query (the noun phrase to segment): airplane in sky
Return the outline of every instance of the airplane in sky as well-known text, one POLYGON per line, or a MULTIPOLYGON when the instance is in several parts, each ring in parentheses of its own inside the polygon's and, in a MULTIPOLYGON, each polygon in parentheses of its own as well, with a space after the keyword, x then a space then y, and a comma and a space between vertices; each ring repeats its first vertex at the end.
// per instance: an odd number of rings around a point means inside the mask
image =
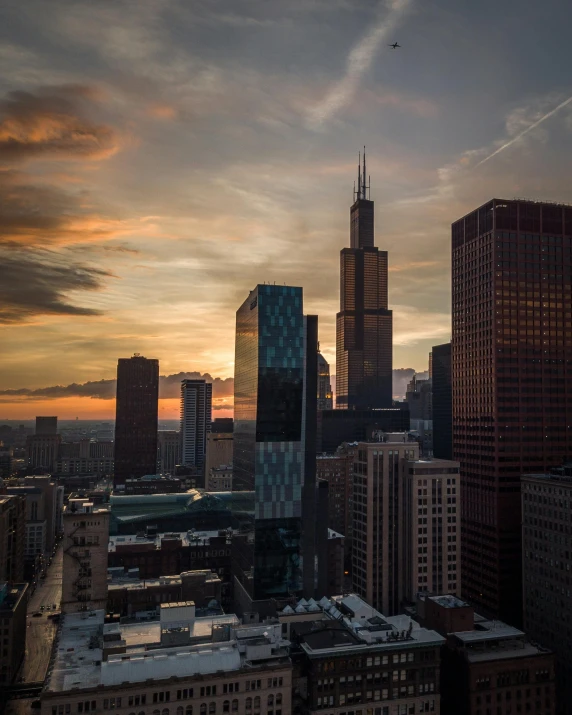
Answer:
POLYGON ((388 45, 388 46, 395 50, 396 49, 401 47, 398 43, 395 43, 393 44, 388 45))

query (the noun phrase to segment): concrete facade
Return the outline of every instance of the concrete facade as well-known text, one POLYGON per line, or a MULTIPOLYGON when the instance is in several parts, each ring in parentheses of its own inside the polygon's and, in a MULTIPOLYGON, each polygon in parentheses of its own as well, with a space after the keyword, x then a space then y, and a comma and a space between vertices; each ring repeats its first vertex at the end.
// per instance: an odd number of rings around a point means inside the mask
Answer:
POLYGON ((0 639, 0 691, 3 685, 8 685, 14 682, 18 673, 23 660, 26 648, 26 627, 27 583, 0 583, 0 631, 2 635, 0 639))
POLYGON ((353 475, 353 521, 351 578, 354 591, 374 607, 392 616, 400 611, 405 596, 404 569, 406 558, 404 531, 404 519, 406 499, 407 463, 420 457, 418 443, 409 440, 407 433, 379 434, 380 442, 360 442, 357 447, 353 475))
POLYGON ((460 594, 461 582, 460 546, 461 542, 460 519, 460 488, 459 463, 447 460, 422 459, 407 462, 405 481, 405 498, 403 519, 405 548, 404 555, 404 597, 406 601, 415 602, 418 591, 460 594))

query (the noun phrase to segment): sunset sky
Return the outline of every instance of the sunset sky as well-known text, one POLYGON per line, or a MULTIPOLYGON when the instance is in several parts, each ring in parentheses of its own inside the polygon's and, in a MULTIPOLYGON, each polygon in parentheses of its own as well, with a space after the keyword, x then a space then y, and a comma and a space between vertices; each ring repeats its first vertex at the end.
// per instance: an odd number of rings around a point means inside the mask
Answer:
POLYGON ((394 366, 426 370, 429 348, 450 338, 450 222, 494 196, 572 202, 572 44, 569 39, 572 5, 558 0, 506 2, 455 0, 97 0, 4 0, 0 14, 0 419, 25 419, 40 414, 90 418, 114 417, 113 382, 118 358, 138 353, 159 359, 163 383, 160 417, 176 417, 179 373, 207 373, 214 378, 217 415, 224 415, 232 405, 235 311, 255 284, 267 281, 303 286, 306 312, 319 314, 321 347, 335 374, 335 314, 339 307, 339 249, 348 244, 349 212, 359 149, 366 143, 376 217, 376 244, 390 253, 390 305, 394 312, 394 366), (403 47, 395 52, 386 46, 397 40, 403 47))

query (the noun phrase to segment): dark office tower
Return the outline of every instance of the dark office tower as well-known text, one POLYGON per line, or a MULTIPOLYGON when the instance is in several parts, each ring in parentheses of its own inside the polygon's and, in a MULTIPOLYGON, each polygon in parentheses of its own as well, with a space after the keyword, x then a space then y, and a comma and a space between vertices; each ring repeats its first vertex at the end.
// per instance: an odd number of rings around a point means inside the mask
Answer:
POLYGON ((36 435, 57 435, 57 416, 37 416, 35 421, 36 425, 35 432, 36 435))
POLYGON ((463 596, 502 619, 517 624, 520 620, 522 584, 520 478, 523 473, 544 473, 572 453, 572 280, 571 269, 572 207, 532 201, 495 199, 452 224, 452 299, 453 317, 452 360, 453 407, 453 456, 461 465, 463 596))
POLYGON ((207 438, 207 433, 211 431, 212 411, 212 383, 208 383, 202 379, 185 379, 181 383, 180 431, 182 444, 181 455, 182 465, 195 467, 200 475, 204 476, 204 472, 207 438))
POLYGON ((452 394, 451 371, 451 342, 433 347, 432 352, 432 378, 433 400, 433 456, 441 459, 452 459, 452 394))
POLYGON ((388 254, 374 246, 374 202, 368 199, 369 185, 366 176, 365 151, 362 168, 358 166, 358 185, 350 212, 350 248, 341 249, 340 311, 337 315, 336 356, 336 405, 338 409, 364 409, 392 407, 392 311, 388 310, 388 254))
POLYGON ((252 602, 278 598, 301 592, 308 577, 308 569, 314 567, 314 553, 303 554, 306 548, 314 550, 315 540, 305 529, 315 524, 314 511, 317 369, 317 317, 303 317, 302 288, 258 284, 237 312, 235 366, 233 491, 243 491, 252 493, 253 523, 241 525, 243 533, 235 545, 235 604, 241 612, 252 610, 252 602))
POLYGON ((127 478, 136 478, 157 472, 158 385, 159 381, 159 361, 155 359, 148 359, 136 354, 131 358, 122 358, 118 359, 115 435, 115 459, 114 486, 124 485, 127 478))
POLYGON ((318 410, 329 409, 333 409, 333 396, 330 378, 330 369, 329 364, 320 352, 318 352, 318 363, 317 367, 318 373, 317 402, 317 406, 318 410))

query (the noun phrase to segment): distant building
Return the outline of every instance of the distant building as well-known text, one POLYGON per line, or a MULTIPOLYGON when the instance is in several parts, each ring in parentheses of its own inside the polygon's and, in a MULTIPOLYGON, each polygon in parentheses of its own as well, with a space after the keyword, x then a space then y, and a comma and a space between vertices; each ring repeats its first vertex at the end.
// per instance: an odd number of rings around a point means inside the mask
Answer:
POLYGON ((12 476, 13 470, 13 449, 5 449, 0 446, 0 479, 7 479, 12 476))
POLYGON ((398 521, 404 525, 404 562, 401 569, 405 580, 404 589, 404 600, 415 603, 418 592, 441 593, 461 593, 461 544, 459 463, 446 460, 420 459, 407 461, 405 470, 403 515, 398 521))
POLYGON ((129 578, 126 572, 113 568, 108 571, 111 576, 108 587, 107 611, 125 617, 146 618, 159 617, 161 604, 193 600, 198 610, 209 610, 220 613, 220 605, 222 601, 222 581, 217 574, 209 570, 183 572, 178 575, 164 576, 154 579, 129 578))
POLYGON ((20 494, 26 497, 26 557, 30 558, 38 554, 51 554, 57 537, 62 533, 63 526, 62 517, 64 488, 48 474, 46 475, 27 476, 17 480, 15 485, 7 488, 7 494, 20 494))
POLYGON ((191 489, 186 492, 163 494, 118 495, 114 494, 110 496, 111 517, 111 534, 134 534, 146 531, 147 527, 153 527, 156 532, 195 530, 201 531, 232 528, 239 530, 248 529, 253 516, 253 495, 248 492, 235 491, 229 492, 207 492, 203 490, 191 489))
POLYGON ((572 468, 568 466, 561 469, 555 469, 553 474, 537 474, 525 475, 521 478, 523 534, 523 583, 524 627, 532 639, 553 651, 556 658, 557 696, 558 712, 566 715, 572 701, 572 603, 570 596, 570 573, 572 569, 572 552, 570 548, 570 515, 572 507, 572 468))
POLYGON ((130 358, 122 358, 118 359, 115 438, 114 483, 116 487, 123 485, 127 478, 137 478, 146 474, 151 474, 157 471, 158 386, 159 382, 159 361, 155 359, 148 359, 137 354, 130 358))
POLYGON ((26 648, 27 620, 26 616, 28 583, 12 583, 0 582, 0 623, 3 627, 3 632, 0 650, 0 691, 5 686, 12 684, 16 679, 22 664, 26 648))
POLYGON ((161 473, 174 475, 176 466, 181 463, 181 435, 179 431, 173 430, 159 430, 158 435, 159 461, 159 469, 161 473))
POLYGON ((61 440, 60 434, 51 434, 39 433, 41 434, 30 435, 26 437, 26 463, 28 468, 33 470, 40 469, 50 473, 57 469, 57 461, 61 440))
POLYGON ((37 416, 36 419, 35 435, 57 435, 57 424, 58 420, 57 416, 37 416))
POLYGON ((0 494, 0 583, 10 582, 16 584, 24 581, 24 555, 26 532, 26 505, 25 496, 0 494))
POLYGON ((345 594, 330 599, 324 598, 318 602, 302 600, 285 608, 278 616, 284 630, 290 639, 298 670, 297 688, 302 712, 311 715, 358 712, 385 715, 416 713, 440 713, 440 649, 446 640, 435 631, 422 628, 405 615, 389 617, 379 612, 355 594, 345 594))
POLYGON ((419 435, 419 440, 421 449, 423 456, 431 457, 433 453, 432 390, 432 382, 430 378, 424 379, 420 379, 416 373, 407 386, 406 395, 406 401, 409 407, 410 421, 410 428, 419 435))
POLYGON ((177 575, 187 572, 214 570, 221 580, 221 601, 225 609, 231 605, 231 536, 232 532, 220 531, 211 532, 200 532, 158 533, 147 536, 112 536, 109 541, 108 564, 110 569, 122 569, 127 572, 136 569, 141 580, 158 579, 164 576, 177 575))
POLYGON ((317 407, 319 411, 325 409, 329 410, 333 409, 333 394, 330 379, 330 369, 329 364, 321 353, 318 351, 318 394, 317 398, 318 402, 317 407))
MULTIPOLYGON (((233 461, 233 455, 234 437, 232 432, 213 432, 207 434, 206 451, 205 474, 208 475, 213 468, 218 468, 222 466, 232 465, 233 461)), ((213 431, 216 425, 213 422, 213 431)))
POLYGON ((185 487, 183 481, 179 478, 173 477, 169 475, 155 474, 150 475, 145 475, 137 479, 126 479, 124 491, 125 495, 158 494, 180 493, 185 491, 185 487))
POLYGON ((212 420, 211 431, 215 434, 232 433, 234 428, 234 422, 233 418, 225 417, 223 418, 219 417, 212 420))
POLYGON ((433 454, 436 458, 447 459, 452 459, 452 392, 451 369, 451 342, 442 345, 434 346, 432 350, 433 422, 433 454))
POLYGON ((407 405, 402 404, 398 406, 386 409, 364 410, 318 410, 317 429, 317 454, 323 453, 332 454, 344 442, 348 443, 368 440, 375 431, 396 432, 410 430, 410 418, 407 405))
POLYGON ((233 471, 232 464, 228 465, 223 465, 212 468, 206 477, 206 491, 222 492, 223 491, 232 491, 232 481, 233 471))
POLYGON ((90 474, 97 475, 101 478, 114 476, 114 442, 110 440, 102 440, 83 439, 77 442, 63 442, 60 446, 56 468, 57 476, 82 475, 90 474))
POLYGON ((336 317, 336 405, 338 409, 357 410, 392 407, 392 311, 388 309, 388 251, 379 251, 374 244, 374 202, 369 199, 369 186, 366 174, 364 150, 364 167, 358 169, 358 184, 354 202, 350 210, 350 247, 342 248, 340 256, 340 311, 336 317))
POLYGON ((194 602, 161 603, 159 619, 147 622, 104 624, 105 611, 99 609, 86 619, 84 614, 71 614, 66 617, 60 630, 52 664, 42 691, 40 715, 53 715, 53 708, 74 713, 111 711, 117 715, 158 711, 164 715, 198 715, 232 713, 269 713, 289 715, 292 711, 292 662, 289 656, 288 642, 283 639, 280 624, 241 626, 234 615, 197 617, 194 602), (75 680, 81 671, 81 680, 75 680))
POLYGON ((545 472, 558 465, 572 453, 572 332, 571 328, 572 276, 572 207, 562 204, 519 200, 493 199, 452 224, 452 338, 453 458, 460 460, 462 485, 463 597, 508 622, 520 625, 522 613, 522 582, 522 553, 520 485, 521 474, 545 472))
POLYGON ((418 603, 418 615, 423 626, 446 636, 446 643, 441 652, 441 715, 482 715, 486 713, 530 713, 534 715, 551 715, 555 714, 554 656, 551 652, 531 642, 525 633, 498 620, 489 620, 474 612, 472 607, 452 595, 421 597, 418 603))
POLYGON ((186 379, 181 382, 180 432, 181 436, 181 458, 183 466, 194 466, 203 477, 203 485, 207 439, 207 434, 211 431, 212 411, 212 383, 208 383, 202 379, 186 379))
POLYGON ((353 590, 374 607, 392 615, 400 612, 405 599, 405 579, 406 549, 404 525, 408 463, 419 458, 419 448, 417 442, 411 440, 406 433, 390 433, 379 436, 384 441, 359 443, 354 463, 353 480, 353 504, 352 561, 351 575, 353 590))
POLYGON ((63 571, 62 584, 62 612, 67 614, 102 608, 106 609, 107 593, 107 563, 109 528, 109 510, 107 506, 96 506, 85 499, 70 499, 64 513, 63 571))

